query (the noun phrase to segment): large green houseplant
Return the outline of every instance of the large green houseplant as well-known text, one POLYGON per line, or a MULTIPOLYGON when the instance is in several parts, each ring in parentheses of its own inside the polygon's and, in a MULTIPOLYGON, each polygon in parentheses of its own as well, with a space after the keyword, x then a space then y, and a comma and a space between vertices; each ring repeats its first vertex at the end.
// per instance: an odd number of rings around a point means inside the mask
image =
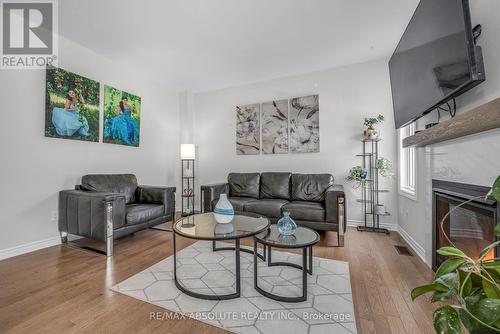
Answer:
MULTIPOLYGON (((486 259, 487 254, 499 245, 500 240, 485 247, 476 261, 456 247, 442 247, 436 252, 449 258, 438 267, 432 283, 412 289, 411 296, 413 300, 426 293, 432 292, 431 302, 444 302, 447 304, 436 309, 433 316, 433 322, 436 333, 463 333, 464 326, 470 333, 479 334, 500 332, 500 265, 499 258, 486 259)), ((491 190, 486 196, 492 196, 500 202, 500 175, 496 180, 491 190)), ((441 229, 450 244, 454 245, 446 234, 443 227, 444 222, 451 213, 458 208, 478 198, 474 198, 455 207, 441 221, 441 229)), ((495 235, 500 237, 500 223, 495 226, 495 235)))

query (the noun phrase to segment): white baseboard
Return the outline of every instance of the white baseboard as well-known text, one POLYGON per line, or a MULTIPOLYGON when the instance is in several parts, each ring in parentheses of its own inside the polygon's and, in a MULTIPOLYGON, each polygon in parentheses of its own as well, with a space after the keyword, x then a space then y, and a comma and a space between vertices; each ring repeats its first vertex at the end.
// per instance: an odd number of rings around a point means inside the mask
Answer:
POLYGON ((404 229, 399 226, 398 227, 398 232, 400 235, 408 244, 417 255, 424 263, 428 264, 426 260, 426 253, 424 247, 423 247, 410 236, 404 229))
MULTIPOLYGON (((385 228, 389 230, 390 231, 398 231, 398 225, 394 224, 387 223, 381 222, 379 225, 380 228, 385 228)), ((347 219, 347 226, 350 227, 364 226, 364 221, 352 220, 347 219)))
POLYGON ((57 245, 61 243, 60 237, 59 236, 53 237, 46 239, 24 244, 10 248, 0 250, 0 260, 6 259, 12 257, 28 253, 39 250, 44 248, 53 246, 57 245))

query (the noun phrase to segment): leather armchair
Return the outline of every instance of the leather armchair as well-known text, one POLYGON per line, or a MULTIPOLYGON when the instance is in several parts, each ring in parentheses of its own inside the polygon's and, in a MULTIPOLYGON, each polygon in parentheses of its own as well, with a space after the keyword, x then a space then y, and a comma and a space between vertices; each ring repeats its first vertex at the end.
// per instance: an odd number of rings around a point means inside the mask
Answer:
POLYGON ((63 243, 67 243, 68 233, 100 241, 106 242, 106 255, 113 256, 113 240, 168 221, 173 219, 175 214, 175 187, 138 186, 135 175, 128 174, 120 174, 118 175, 87 175, 82 178, 82 185, 77 185, 74 190, 64 190, 59 193, 59 229, 63 243))

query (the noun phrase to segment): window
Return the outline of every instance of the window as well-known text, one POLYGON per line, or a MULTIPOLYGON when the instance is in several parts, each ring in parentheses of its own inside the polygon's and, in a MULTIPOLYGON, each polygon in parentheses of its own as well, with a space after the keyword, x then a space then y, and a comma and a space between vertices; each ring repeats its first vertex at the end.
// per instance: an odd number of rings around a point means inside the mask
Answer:
POLYGON ((413 147, 409 148, 403 148, 403 139, 414 134, 415 132, 415 124, 413 123, 399 130, 400 146, 400 163, 399 170, 400 180, 399 189, 401 194, 416 200, 416 171, 415 150, 413 147))

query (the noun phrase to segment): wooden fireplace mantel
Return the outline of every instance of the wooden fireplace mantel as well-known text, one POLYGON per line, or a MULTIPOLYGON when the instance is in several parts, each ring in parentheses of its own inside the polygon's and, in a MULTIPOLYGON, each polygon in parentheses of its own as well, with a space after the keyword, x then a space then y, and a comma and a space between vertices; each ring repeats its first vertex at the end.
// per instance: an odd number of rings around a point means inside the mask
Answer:
POLYGON ((408 137, 403 140, 403 147, 421 147, 482 132, 498 128, 500 128, 500 97, 480 106, 456 116, 430 128, 422 131, 412 136, 408 137))

